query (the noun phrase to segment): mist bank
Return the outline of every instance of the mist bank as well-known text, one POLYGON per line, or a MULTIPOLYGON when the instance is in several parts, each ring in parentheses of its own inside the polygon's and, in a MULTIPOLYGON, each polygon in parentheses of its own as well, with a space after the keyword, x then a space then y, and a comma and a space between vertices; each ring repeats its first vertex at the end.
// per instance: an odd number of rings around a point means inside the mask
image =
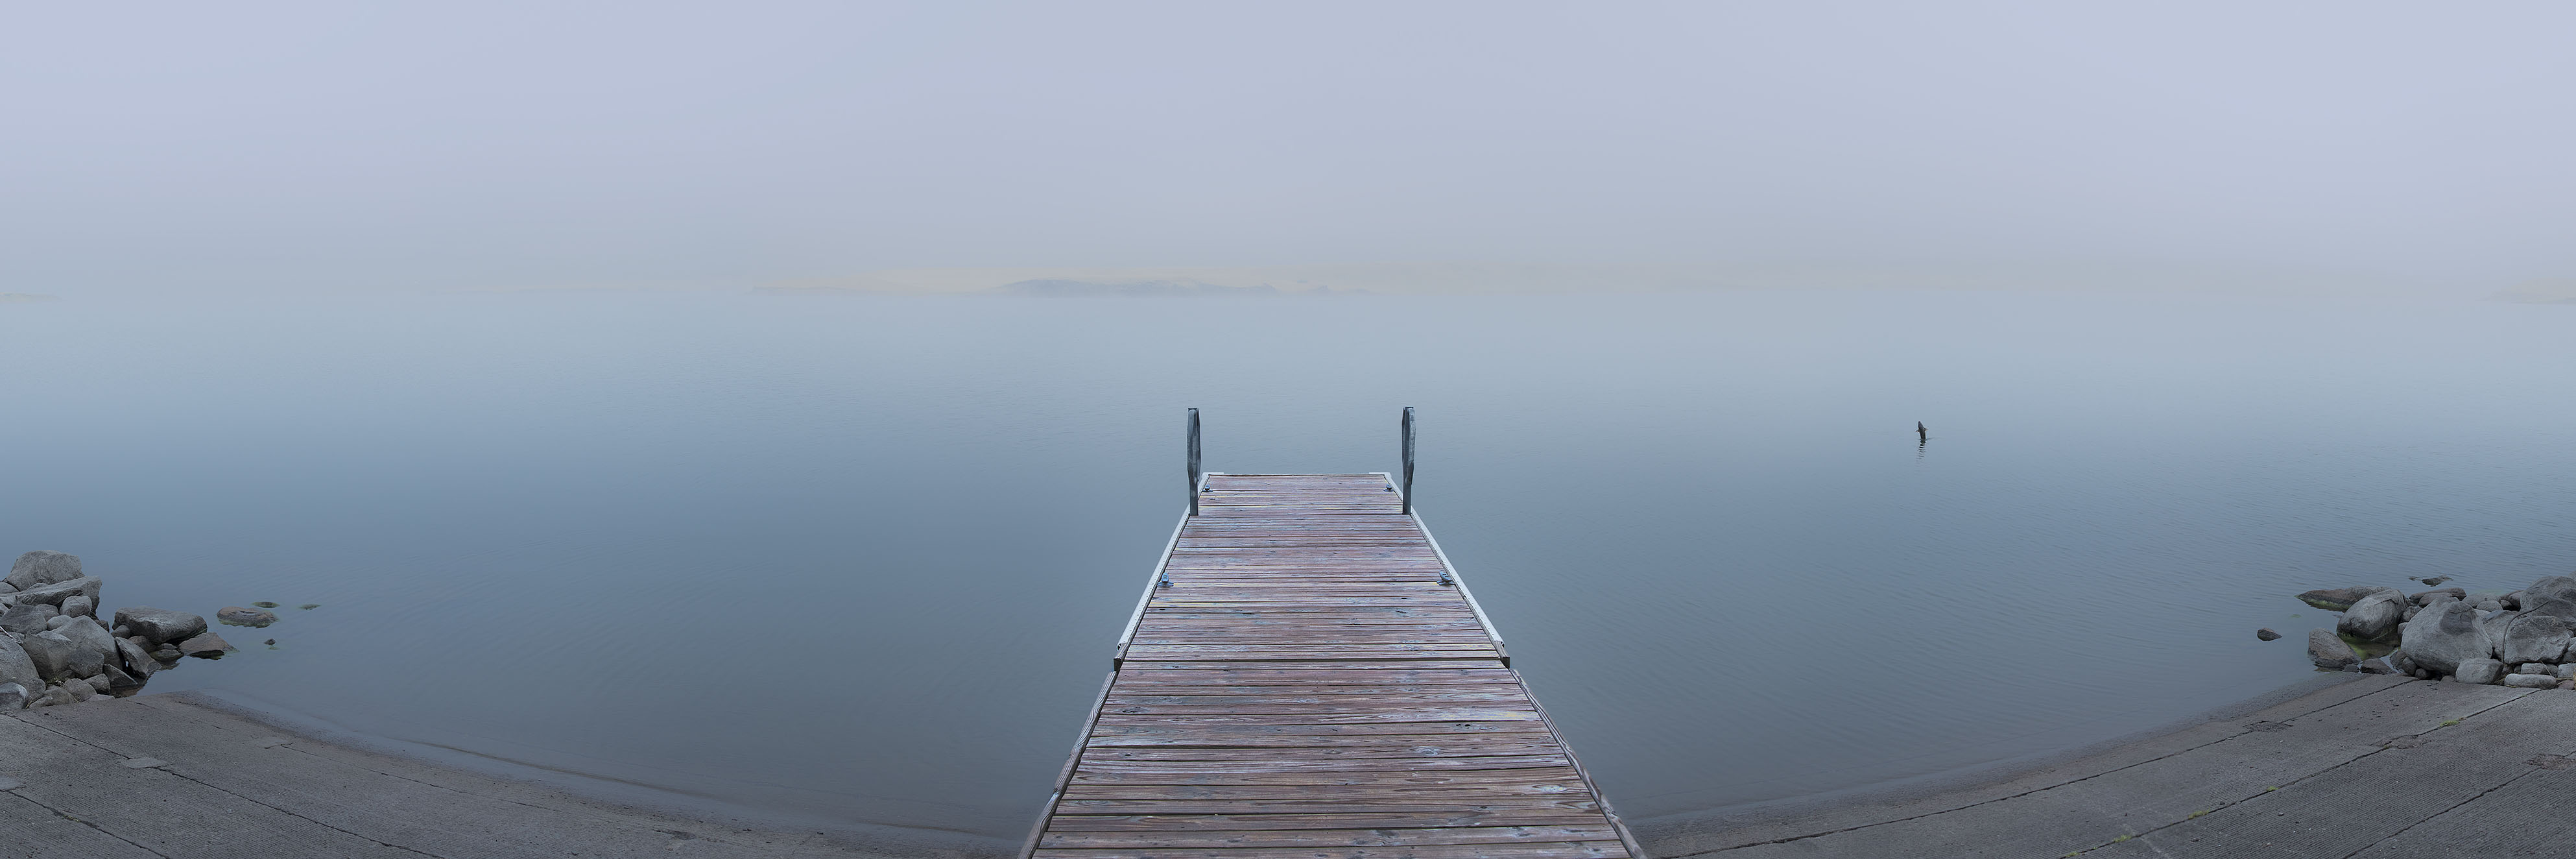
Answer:
POLYGON ((1383 262, 1249 266, 903 268, 764 284, 751 288, 762 294, 882 293, 897 294, 1139 295, 1309 293, 1448 294, 1543 294, 1747 290, 1956 290, 2199 293, 2296 296, 2479 297, 2494 293, 2500 284, 2469 279, 2453 283, 2348 272, 2160 264, 1996 263, 1922 265, 1795 262, 1748 264, 1561 264, 1473 262, 1383 262))

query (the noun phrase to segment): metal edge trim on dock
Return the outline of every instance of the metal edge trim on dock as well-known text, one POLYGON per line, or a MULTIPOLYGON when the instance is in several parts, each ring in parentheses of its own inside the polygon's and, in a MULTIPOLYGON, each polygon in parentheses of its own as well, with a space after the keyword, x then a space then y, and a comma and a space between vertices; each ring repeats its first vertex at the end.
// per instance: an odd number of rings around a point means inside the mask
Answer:
POLYGON ((1166 573, 1170 559, 1184 530, 1192 517, 1185 511, 1173 531, 1153 570, 1127 625, 1121 634, 1114 648, 1113 668, 1122 663, 1134 635, 1139 626, 1159 583, 1166 573))
POLYGON ((1554 723, 1536 694, 1529 689, 1525 679, 1517 670, 1506 666, 1550 735, 1556 738, 1569 764, 1591 793, 1595 802, 1634 859, 1647 859, 1647 855, 1587 770, 1582 765, 1572 747, 1572 743, 1554 723))
MULTIPOLYGON (((1017 855, 1025 859, 1033 856, 1074 773, 1083 754, 1087 750, 1089 738, 1096 725, 1106 701, 1116 682, 1118 671, 1114 666, 1104 679, 1100 692, 1077 737, 1077 742, 1033 826, 1022 849, 1017 855)), ((1543 710, 1540 714, 1543 721, 1545 717, 1543 710)))
MULTIPOLYGON (((1460 572, 1447 556, 1416 510, 1405 515, 1410 518, 1423 535, 1456 588, 1492 642, 1504 667, 1510 667, 1510 658, 1504 639, 1474 597, 1460 572)), ((1384 472, 1373 473, 1387 479, 1390 488, 1395 482, 1391 474, 1384 472)), ((1400 489, 1396 491, 1401 500, 1403 495, 1400 489)))
MULTIPOLYGON (((1615 812, 1606 796, 1580 763, 1570 741, 1556 725, 1518 670, 1512 667, 1503 638, 1474 597, 1463 576, 1442 549, 1417 509, 1409 514, 1470 608, 1494 644, 1503 666, 1510 673, 1538 714, 1550 735, 1556 737, 1564 754, 1631 855, 1643 859, 1646 855, 1621 817, 1615 812)), ((1395 485, 1391 475, 1379 471, 1380 476, 1389 478, 1389 486, 1395 485)))
POLYGON ((1107 698, 1114 686, 1127 649, 1164 574, 1182 533, 1192 517, 1185 508, 1153 569, 1135 610, 1117 641, 1111 667, 1061 772, 1044 804, 1022 849, 1017 855, 1025 859, 1033 855, 1072 776, 1076 771, 1107 698))

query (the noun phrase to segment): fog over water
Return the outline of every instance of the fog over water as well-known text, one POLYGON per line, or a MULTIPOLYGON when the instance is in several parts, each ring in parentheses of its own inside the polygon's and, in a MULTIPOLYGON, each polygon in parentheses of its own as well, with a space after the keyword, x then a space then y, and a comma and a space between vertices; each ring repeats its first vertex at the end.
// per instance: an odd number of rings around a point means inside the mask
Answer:
POLYGON ((2576 53, 2563 49, 2576 9, 2559 2, 2493 2, 2466 9, 2393 2, 1599 4, 1307 3, 1276 7, 1175 3, 251 3, 16 8, 0 39, 2 271, 18 292, 350 290, 627 284, 729 287, 897 267, 1235 265, 1393 261, 1878 264, 1927 268, 2044 263, 2112 275, 2140 266, 2297 273, 2475 297, 2533 278, 2576 278, 2576 183, 2563 154, 2576 148, 2576 53))
POLYGON ((1736 292, 1690 295, 1067 299, 976 297, 535 294, 0 305, 0 357, 22 416, 9 425, 0 547, 75 551, 107 579, 107 605, 322 604, 261 631, 225 629, 245 652, 158 675, 153 691, 207 688, 353 730, 843 824, 921 826, 1005 840, 1026 832, 1108 668, 1108 652, 1183 502, 1180 414, 1205 410, 1210 471, 1391 470, 1398 408, 1422 411, 1421 509, 1512 646, 1516 663, 1622 813, 1642 819, 1862 785, 2077 746, 2168 723, 2310 677, 2298 633, 2330 621, 2288 596, 2309 588, 2441 574, 2504 591, 2576 565, 2576 407, 2565 396, 2576 308, 2495 303, 1967 293, 1736 292))
POLYGON ((2436 574, 2507 591, 2576 566, 2576 306, 2576 144, 2576 7, 2562 3, 1730 4, 332 3, 27 6, 0 35, 0 396, 15 407, 1 435, 0 551, 68 550, 106 577, 106 607, 285 603, 276 644, 156 676, 153 692, 198 688, 351 731, 769 813, 991 848, 1026 833, 1107 669, 1107 653, 1180 507, 1180 411, 1204 409, 1212 471, 1389 470, 1398 408, 1423 410, 1422 509, 1611 802, 1642 822, 2027 758, 2170 724, 2310 677, 2298 633, 2328 622, 2289 593, 2436 574))

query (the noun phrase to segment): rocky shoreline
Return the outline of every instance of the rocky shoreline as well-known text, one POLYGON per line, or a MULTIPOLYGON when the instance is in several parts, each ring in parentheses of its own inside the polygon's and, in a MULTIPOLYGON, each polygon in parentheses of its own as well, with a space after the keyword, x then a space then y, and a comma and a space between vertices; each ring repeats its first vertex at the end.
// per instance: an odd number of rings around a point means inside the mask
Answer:
POLYGON ((118 608, 106 626, 97 619, 103 580, 83 573, 79 557, 59 552, 37 550, 20 556, 0 584, 0 711, 75 703, 101 696, 126 697, 139 693, 151 676, 187 657, 217 658, 236 649, 212 631, 201 615, 148 607, 118 608))
MULTIPOLYGON (((2342 614, 2334 627, 2310 630, 2307 642, 2310 659, 2319 669, 2356 671, 2516 687, 2576 690, 2576 653, 2569 649, 2576 640, 2576 576, 2548 576, 2519 591, 2470 591, 2455 586, 2408 594, 2396 588, 2369 585, 2305 592, 2297 598, 2313 607, 2342 614)), ((2446 579, 2418 580, 2437 586, 2446 579)))

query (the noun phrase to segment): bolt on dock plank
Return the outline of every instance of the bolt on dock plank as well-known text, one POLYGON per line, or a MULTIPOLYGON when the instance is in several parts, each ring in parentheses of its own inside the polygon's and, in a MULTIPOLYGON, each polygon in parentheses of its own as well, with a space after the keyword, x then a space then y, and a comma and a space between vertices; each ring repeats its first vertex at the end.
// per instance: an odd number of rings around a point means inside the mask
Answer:
POLYGON ((1505 647, 1429 535, 1382 474, 1209 475, 1197 500, 1198 515, 1184 517, 1118 649, 1109 683, 1026 853, 1035 857, 1627 857, 1637 855, 1632 839, 1598 794, 1510 664, 1505 647))

